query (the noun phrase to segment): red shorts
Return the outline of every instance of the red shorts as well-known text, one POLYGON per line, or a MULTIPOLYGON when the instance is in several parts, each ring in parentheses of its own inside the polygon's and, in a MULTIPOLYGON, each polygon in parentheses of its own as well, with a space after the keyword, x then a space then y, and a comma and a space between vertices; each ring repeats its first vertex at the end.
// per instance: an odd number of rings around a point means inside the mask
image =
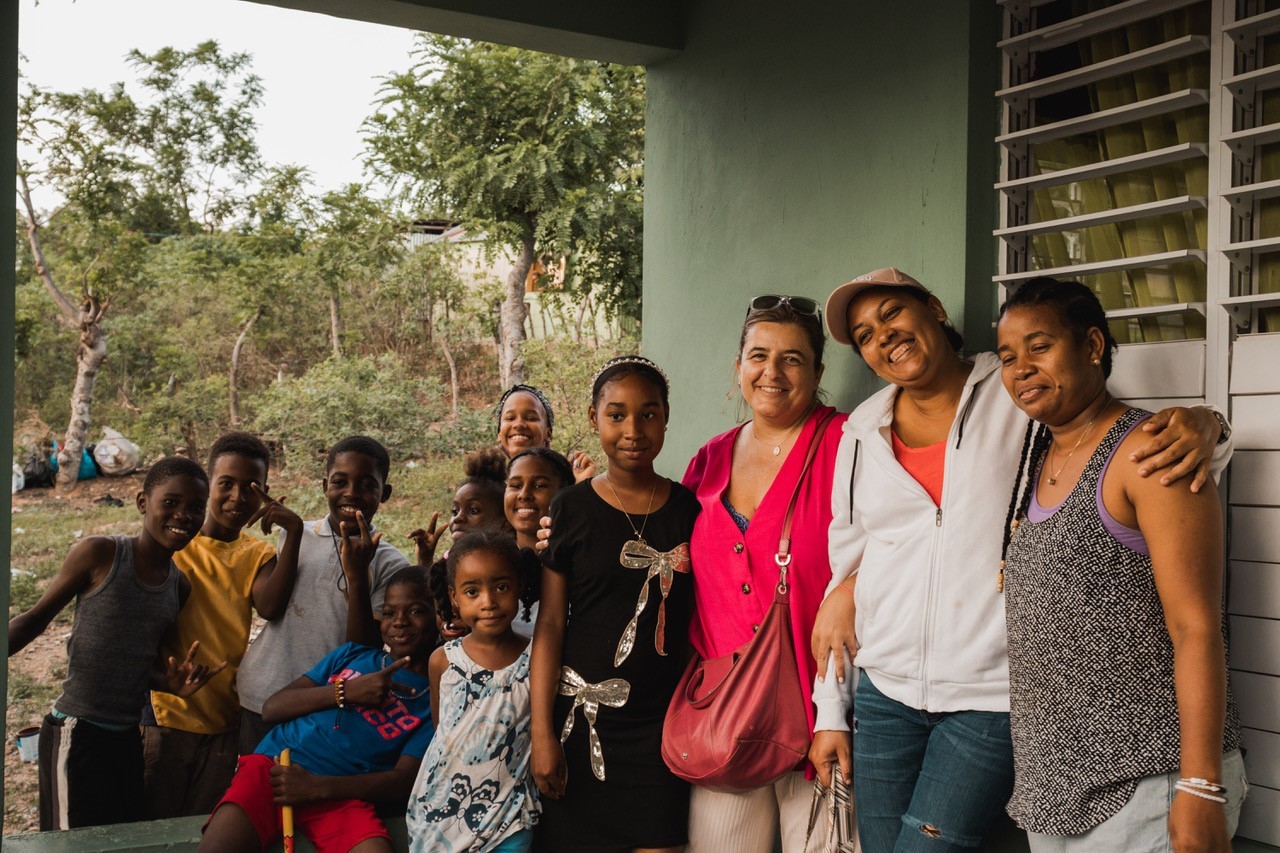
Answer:
MULTIPOLYGON (((370 803, 360 800, 329 800, 294 806, 295 830, 306 835, 318 851, 348 851, 362 841, 376 837, 389 838, 386 828, 370 803)), ((214 809, 214 813, 224 804, 234 804, 244 811, 255 828, 264 849, 282 836, 281 808, 273 803, 273 792, 270 781, 270 771, 275 762, 267 755, 251 754, 239 757, 237 770, 227 791, 214 809)))

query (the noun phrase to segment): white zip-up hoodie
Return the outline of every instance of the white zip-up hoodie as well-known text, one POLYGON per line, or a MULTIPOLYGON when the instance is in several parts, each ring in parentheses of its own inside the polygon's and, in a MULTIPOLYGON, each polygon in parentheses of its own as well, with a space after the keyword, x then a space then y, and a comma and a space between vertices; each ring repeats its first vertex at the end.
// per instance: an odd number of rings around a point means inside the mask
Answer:
MULTIPOLYGON (((947 440, 941 505, 937 507, 924 489, 895 461, 890 436, 896 386, 886 387, 862 403, 846 421, 836 460, 829 545, 832 579, 827 591, 857 571, 855 628, 859 646, 854 663, 868 674, 877 689, 898 702, 928 712, 980 711, 1009 712, 1009 693, 1004 601, 997 587, 1002 535, 1029 417, 1017 408, 1001 383, 999 359, 992 353, 978 353, 964 387, 947 440)), ((848 730, 854 679, 837 684, 830 664, 825 681, 815 682, 816 730, 848 730)), ((1231 441, 1218 447, 1212 460, 1215 478, 1230 458, 1231 441)))
MULTIPOLYGON (((936 507, 926 490, 895 460, 890 437, 896 386, 884 388, 862 403, 847 420, 836 460, 829 545, 833 587, 857 570, 855 629, 860 645, 854 662, 888 698, 931 713, 967 710, 1009 711, 1008 665, 1003 599, 997 588, 1001 535, 1028 417, 1016 408, 1001 383, 997 356, 980 352, 967 379, 947 439, 941 505, 936 507)), ((815 686, 816 729, 846 730, 852 699, 852 679, 842 686, 829 677, 815 686)))

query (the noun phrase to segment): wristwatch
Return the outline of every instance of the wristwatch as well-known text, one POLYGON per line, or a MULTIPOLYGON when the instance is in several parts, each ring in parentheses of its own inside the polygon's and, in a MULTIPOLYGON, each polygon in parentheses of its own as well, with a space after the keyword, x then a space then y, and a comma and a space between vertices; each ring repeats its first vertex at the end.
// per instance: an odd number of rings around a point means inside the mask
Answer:
POLYGON ((1218 422, 1221 431, 1216 443, 1217 445, 1221 445, 1227 442, 1230 438, 1232 429, 1229 422, 1223 414, 1216 410, 1210 410, 1212 414, 1218 422))

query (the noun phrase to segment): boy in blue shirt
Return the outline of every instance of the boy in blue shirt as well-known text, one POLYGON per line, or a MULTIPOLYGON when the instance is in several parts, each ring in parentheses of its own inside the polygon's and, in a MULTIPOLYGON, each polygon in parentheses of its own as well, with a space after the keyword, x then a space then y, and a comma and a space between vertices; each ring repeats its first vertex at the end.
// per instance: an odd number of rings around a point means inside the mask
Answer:
MULTIPOLYGON (((383 641, 391 652, 349 641, 327 655, 309 671, 264 702, 262 719, 279 724, 267 734, 253 754, 242 756, 232 784, 206 824, 201 852, 262 850, 281 835, 281 805, 294 806, 296 824, 320 851, 391 851, 389 837, 371 802, 391 802, 403 810, 433 731, 427 663, 437 641, 435 614, 421 567, 401 569, 388 581, 379 624, 383 641), (290 749, 291 766, 275 764, 281 750, 290 749)), ((361 538, 350 543, 351 559, 361 560, 360 551, 376 548, 377 540, 360 520, 361 538)))

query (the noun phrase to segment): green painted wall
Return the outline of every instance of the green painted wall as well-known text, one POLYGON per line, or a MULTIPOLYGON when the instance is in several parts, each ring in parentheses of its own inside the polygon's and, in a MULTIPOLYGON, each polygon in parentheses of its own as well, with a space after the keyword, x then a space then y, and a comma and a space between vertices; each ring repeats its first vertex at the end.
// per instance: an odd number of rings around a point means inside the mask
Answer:
MULTIPOLYGON (((824 298, 835 285, 879 266, 899 266, 937 292, 959 326, 977 326, 979 339, 989 335, 994 209, 996 5, 930 0, 899 2, 800 3, 786 9, 757 0, 705 0, 690 5, 683 53, 648 69, 644 282, 644 347, 672 376, 673 423, 663 460, 665 473, 678 474, 701 442, 732 424, 736 397, 727 397, 741 320, 750 295, 775 291, 824 298), (977 320, 965 315, 969 303, 981 303, 977 320), (977 280, 966 298, 966 277, 977 280)), ((876 387, 877 380, 848 349, 830 349, 824 385, 835 405, 846 410, 876 387)))

